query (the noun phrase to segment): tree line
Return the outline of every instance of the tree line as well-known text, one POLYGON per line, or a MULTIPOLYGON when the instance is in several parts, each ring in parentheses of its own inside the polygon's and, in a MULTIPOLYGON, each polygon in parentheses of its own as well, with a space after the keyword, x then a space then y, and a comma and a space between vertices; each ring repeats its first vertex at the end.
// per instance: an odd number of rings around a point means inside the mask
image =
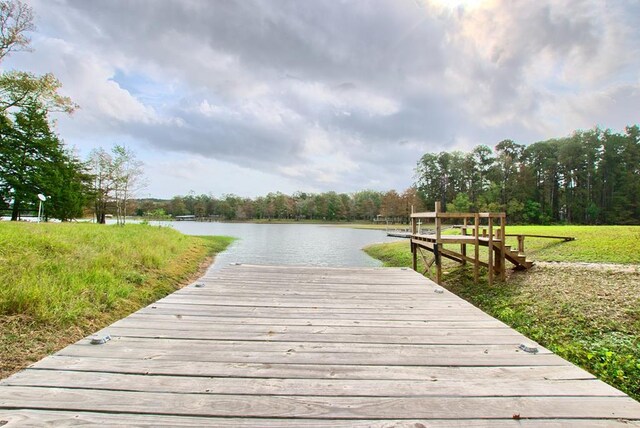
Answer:
POLYGON ((509 222, 543 224, 563 222, 578 224, 640 224, 640 127, 633 125, 620 132, 596 128, 588 131, 577 131, 567 137, 537 142, 526 146, 510 140, 501 141, 494 150, 482 144, 468 152, 456 151, 424 154, 416 165, 416 185, 426 205, 432 207, 435 201, 440 201, 444 210, 464 212, 471 211, 506 211, 509 222))
POLYGON ((311 220, 334 221, 375 220, 378 216, 396 222, 407 222, 412 208, 417 211, 424 209, 422 201, 415 187, 411 187, 400 194, 394 190, 385 192, 366 190, 348 194, 332 192, 314 193, 299 192, 289 195, 279 192, 253 198, 245 198, 235 195, 225 195, 220 198, 205 194, 199 195, 192 194, 174 197, 170 200, 144 199, 137 201, 136 214, 154 217, 192 215, 202 218, 210 218, 230 221, 255 220, 311 220))

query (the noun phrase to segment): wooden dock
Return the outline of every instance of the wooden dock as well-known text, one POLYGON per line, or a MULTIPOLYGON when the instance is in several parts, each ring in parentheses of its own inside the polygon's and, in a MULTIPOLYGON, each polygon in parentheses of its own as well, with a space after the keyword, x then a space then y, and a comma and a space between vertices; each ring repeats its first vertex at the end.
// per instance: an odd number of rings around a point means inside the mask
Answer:
POLYGON ((540 346, 410 269, 229 266, 119 321, 92 337, 98 340, 109 334, 112 340, 94 345, 86 338, 0 382, 0 426, 63 426, 79 424, 143 426, 346 427, 533 427, 640 426, 640 404, 540 346), (523 343, 538 350, 537 354, 518 349, 523 343))
MULTIPOLYGON (((495 275, 503 282, 506 277, 506 261, 513 263, 516 269, 529 269, 533 264, 524 253, 524 240, 526 235, 519 234, 510 236, 516 236, 518 241, 518 249, 513 249, 510 245, 506 245, 506 212, 494 213, 487 212, 477 213, 442 212, 440 202, 436 202, 434 212, 411 213, 411 233, 410 237, 412 257, 412 269, 417 270, 418 253, 422 257, 426 270, 422 273, 427 274, 435 264, 435 283, 442 283, 442 259, 447 258, 462 264, 473 263, 473 274, 475 284, 479 282, 479 270, 481 266, 487 268, 488 284, 492 285, 495 275), (443 225, 448 221, 462 221, 461 230, 461 235, 442 235, 443 225), (435 225, 435 233, 420 233, 418 226, 423 220, 434 221, 435 225), (480 261, 480 246, 487 247, 487 261, 480 261), (459 245, 459 251, 444 246, 452 244, 459 245), (468 245, 474 249, 472 257, 467 254, 468 245), (433 254, 431 259, 426 258, 424 250, 433 254)), ((575 239, 570 237, 561 237, 564 241, 575 239)), ((545 238, 559 238, 552 235, 545 238)))

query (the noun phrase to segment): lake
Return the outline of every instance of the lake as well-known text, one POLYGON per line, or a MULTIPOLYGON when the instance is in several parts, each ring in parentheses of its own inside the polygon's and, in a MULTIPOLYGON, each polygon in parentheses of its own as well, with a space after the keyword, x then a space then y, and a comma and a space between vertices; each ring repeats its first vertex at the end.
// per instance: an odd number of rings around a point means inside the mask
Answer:
POLYGON ((379 261, 370 257, 361 248, 373 243, 397 241, 397 238, 388 238, 384 230, 351 229, 353 228, 310 224, 272 224, 184 222, 151 222, 173 228, 187 235, 224 235, 239 238, 226 251, 216 256, 216 260, 211 269, 216 270, 231 263, 238 263, 272 265, 303 265, 341 267, 347 266, 360 267, 382 266, 379 261))

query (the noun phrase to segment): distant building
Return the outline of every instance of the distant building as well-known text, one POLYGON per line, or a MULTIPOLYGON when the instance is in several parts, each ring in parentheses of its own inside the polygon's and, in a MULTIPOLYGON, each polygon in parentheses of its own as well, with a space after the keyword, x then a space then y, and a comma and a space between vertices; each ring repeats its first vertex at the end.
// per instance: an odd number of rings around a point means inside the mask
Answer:
POLYGON ((194 215, 182 215, 178 216, 175 216, 175 220, 178 221, 194 221, 196 220, 196 216, 194 215))

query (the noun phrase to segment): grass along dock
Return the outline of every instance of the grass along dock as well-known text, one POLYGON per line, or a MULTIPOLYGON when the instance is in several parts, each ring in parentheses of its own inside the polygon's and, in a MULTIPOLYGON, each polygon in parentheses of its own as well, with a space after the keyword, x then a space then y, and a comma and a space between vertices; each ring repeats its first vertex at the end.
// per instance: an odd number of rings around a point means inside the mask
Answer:
POLYGON ((409 426, 414 427, 489 426, 640 426, 640 404, 559 357, 412 270, 393 268, 333 268, 256 266, 228 266, 99 331, 93 338, 112 337, 103 344, 92 344, 88 337, 0 382, 0 425, 42 424, 61 425, 83 424, 242 426, 409 426), (519 348, 522 343, 539 351, 533 354, 519 348))

